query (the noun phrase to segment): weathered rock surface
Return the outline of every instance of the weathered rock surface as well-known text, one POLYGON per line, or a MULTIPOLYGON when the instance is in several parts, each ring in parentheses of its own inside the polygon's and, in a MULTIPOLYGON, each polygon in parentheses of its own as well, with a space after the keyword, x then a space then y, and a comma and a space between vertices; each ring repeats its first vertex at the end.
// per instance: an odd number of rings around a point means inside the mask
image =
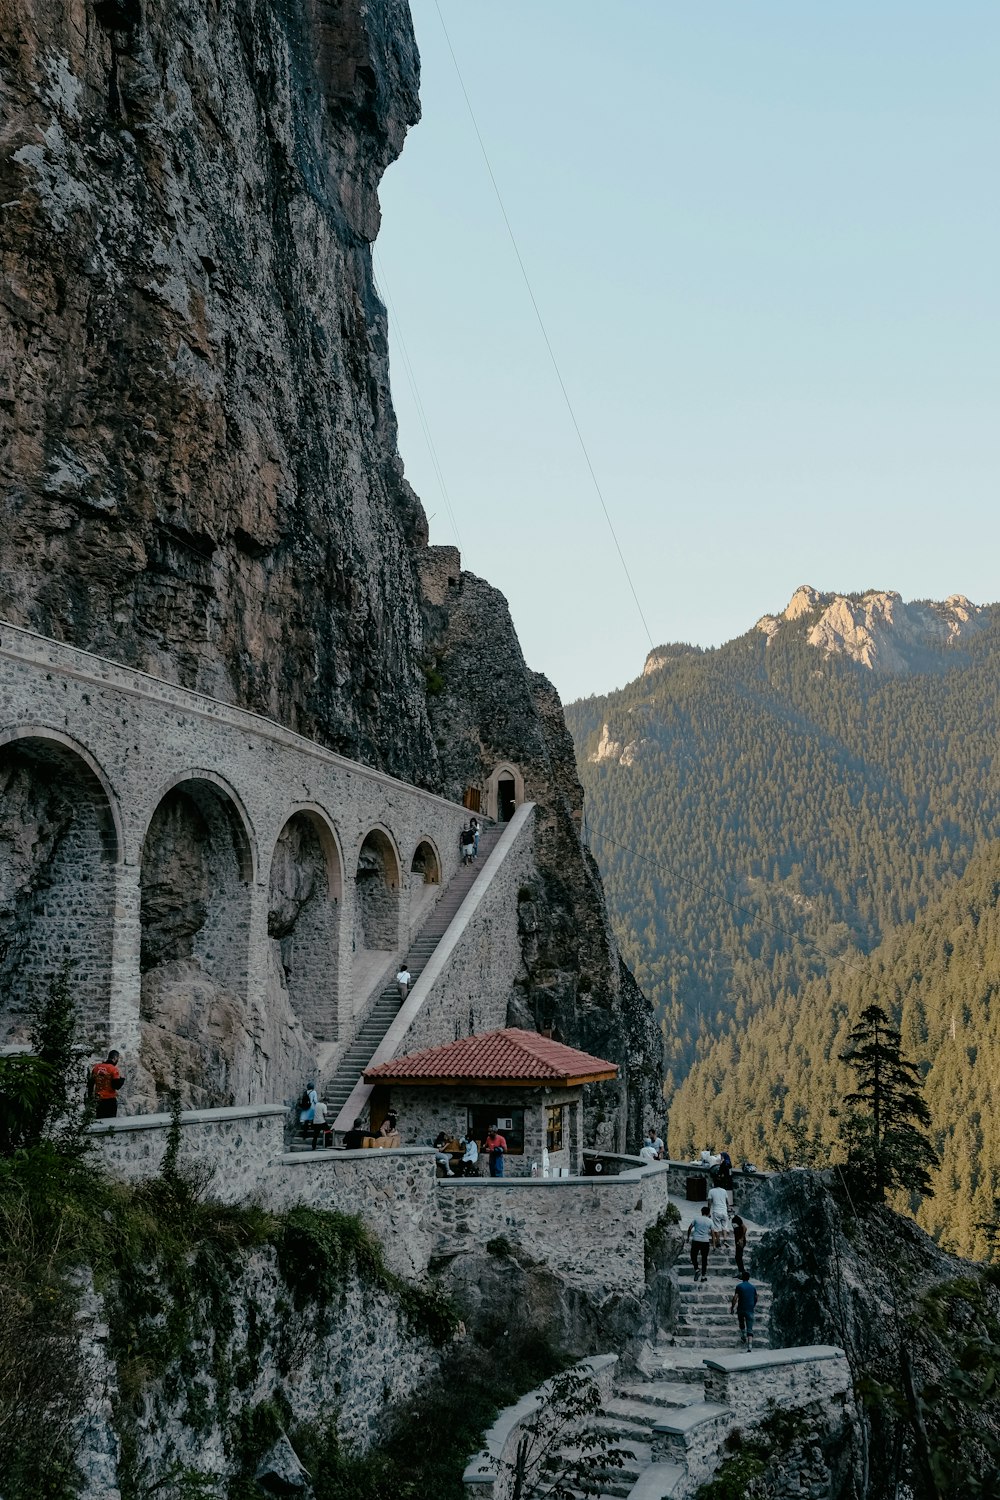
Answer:
POLYGON ((805 584, 798 589, 780 616, 763 616, 755 628, 771 639, 785 622, 807 621, 807 643, 827 655, 842 655, 875 672, 892 676, 928 668, 928 655, 965 643, 987 625, 991 613, 987 607, 974 605, 964 595, 952 594, 944 602, 924 601, 905 603, 897 591, 871 591, 859 597, 822 593, 805 584))

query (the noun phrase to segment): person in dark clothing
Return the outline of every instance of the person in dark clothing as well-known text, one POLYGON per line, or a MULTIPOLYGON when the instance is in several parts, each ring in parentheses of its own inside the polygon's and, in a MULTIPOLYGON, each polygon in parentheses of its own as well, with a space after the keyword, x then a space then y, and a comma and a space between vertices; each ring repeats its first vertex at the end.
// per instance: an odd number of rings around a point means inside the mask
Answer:
POLYGON ((357 1117, 354 1122, 353 1128, 345 1133, 343 1144, 345 1150, 360 1150, 363 1146, 364 1138, 363 1117, 357 1117))
POLYGON ((734 1246, 736 1263, 741 1279, 747 1275, 745 1263, 745 1254, 748 1236, 746 1224, 739 1215, 733 1215, 731 1219, 734 1235, 734 1246))
POLYGON ((730 1310, 738 1314, 741 1339, 746 1345, 747 1353, 752 1352, 754 1319, 758 1296, 757 1290, 751 1282, 748 1276, 744 1274, 731 1299, 730 1310))

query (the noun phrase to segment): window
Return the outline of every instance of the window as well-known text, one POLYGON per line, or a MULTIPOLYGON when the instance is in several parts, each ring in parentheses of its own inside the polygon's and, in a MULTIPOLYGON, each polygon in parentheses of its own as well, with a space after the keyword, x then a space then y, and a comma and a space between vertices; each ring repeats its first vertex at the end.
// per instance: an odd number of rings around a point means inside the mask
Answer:
POLYGON ((508 1154, 524 1155, 524 1108, 515 1108, 503 1103, 471 1106, 468 1111, 469 1133, 481 1146, 489 1128, 498 1125, 507 1143, 508 1154))
POLYGON ((549 1154, 563 1150, 563 1106, 546 1106, 546 1146, 549 1154))

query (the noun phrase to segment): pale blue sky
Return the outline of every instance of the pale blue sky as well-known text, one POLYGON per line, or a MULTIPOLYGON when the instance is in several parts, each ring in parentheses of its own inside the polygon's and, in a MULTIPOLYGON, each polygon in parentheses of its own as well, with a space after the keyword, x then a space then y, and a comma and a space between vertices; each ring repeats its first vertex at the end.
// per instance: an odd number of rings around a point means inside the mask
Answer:
MULTIPOLYGON (((907 599, 965 592, 978 603, 999 599, 1000 481, 1000 5, 938 0, 716 0, 439 0, 515 234, 655 643, 679 639, 712 645, 742 632, 806 581, 822 589, 898 588, 907 599)), ((394 335, 400 325, 461 538, 464 564, 507 594, 529 665, 549 674, 565 698, 606 690, 637 676, 649 646, 567 415, 473 133, 433 0, 412 0, 422 64, 423 118, 384 181, 377 264, 391 300, 392 380, 406 470, 432 518, 432 542, 455 541, 394 335)))

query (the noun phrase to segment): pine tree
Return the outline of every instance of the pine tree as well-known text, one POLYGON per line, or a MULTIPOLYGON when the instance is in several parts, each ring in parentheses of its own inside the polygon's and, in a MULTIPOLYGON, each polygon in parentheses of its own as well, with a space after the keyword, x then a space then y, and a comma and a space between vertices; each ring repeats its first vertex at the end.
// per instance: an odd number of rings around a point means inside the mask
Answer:
POLYGON ((929 1173, 939 1165, 939 1158, 924 1133, 931 1123, 930 1111, 922 1096, 922 1081, 918 1065, 901 1055, 901 1033, 890 1025, 888 1015, 877 1002, 866 1006, 848 1037, 849 1046, 839 1057, 855 1071, 858 1087, 845 1097, 845 1103, 852 1107, 841 1127, 841 1139, 847 1151, 847 1164, 858 1190, 882 1204, 889 1189, 901 1189, 927 1197, 933 1196, 929 1173))

